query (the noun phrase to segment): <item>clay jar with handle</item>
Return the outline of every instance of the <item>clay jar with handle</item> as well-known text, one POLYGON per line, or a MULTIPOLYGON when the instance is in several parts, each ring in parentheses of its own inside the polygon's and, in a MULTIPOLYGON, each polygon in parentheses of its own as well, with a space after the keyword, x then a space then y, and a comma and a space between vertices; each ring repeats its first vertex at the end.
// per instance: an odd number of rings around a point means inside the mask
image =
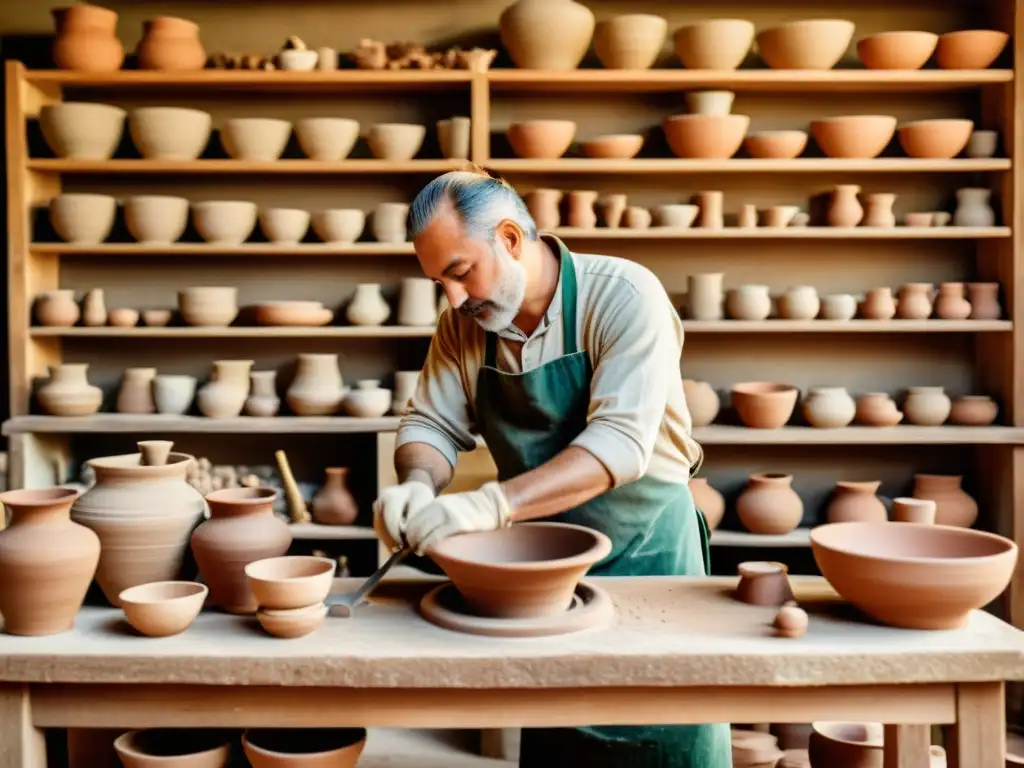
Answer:
POLYGON ((189 20, 167 16, 161 16, 145 22, 143 26, 144 32, 137 49, 140 67, 148 70, 182 71, 199 70, 204 68, 206 61, 206 54, 200 40, 198 25, 189 20))
POLYGON ((52 11, 57 33, 53 47, 53 56, 56 66, 60 68, 95 73, 116 71, 120 69, 125 57, 125 50, 116 33, 118 15, 114 11, 94 5, 82 4, 52 11))
POLYGON ((860 303, 858 308, 863 318, 875 320, 890 320, 896 315, 896 303, 891 288, 887 287, 871 288, 860 303))
POLYGON ((876 494, 882 481, 838 481, 827 509, 827 519, 829 523, 852 522, 883 522, 887 520, 886 506, 876 494))
POLYGON ((552 70, 571 70, 577 68, 590 46, 596 24, 595 16, 587 7, 573 0, 518 0, 503 11, 499 20, 501 44, 508 52, 516 67, 523 69, 552 70))
POLYGON ((71 505, 79 496, 78 490, 63 488, 35 490, 15 490, 0 494, 0 500, 11 512, 11 524, 0 533, 0 611, 4 619, 4 629, 8 634, 37 636, 55 634, 71 629, 96 571, 100 555, 100 540, 92 530, 70 520, 71 505))
POLYGON ((707 321, 722 320, 724 313, 723 273, 703 273, 687 275, 687 308, 689 316, 696 320, 707 321))
POLYGON ((233 614, 252 613, 259 607, 248 583, 244 569, 248 564, 257 560, 285 555, 291 544, 292 535, 288 525, 273 514, 273 505, 278 493, 274 489, 266 487, 233 488, 214 491, 205 497, 210 509, 210 519, 202 523, 191 536, 192 551, 201 574, 209 588, 209 602, 233 614))
POLYGON ((311 506, 313 519, 318 523, 325 525, 353 525, 358 515, 358 509, 355 499, 349 490, 347 482, 349 474, 349 468, 334 467, 325 469, 325 483, 313 498, 311 506))
POLYGON ((900 319, 915 320, 922 320, 927 319, 931 316, 933 308, 934 286, 930 283, 908 283, 901 286, 898 296, 897 315, 900 319))
POLYGON ((721 493, 709 484, 706 478, 694 477, 689 480, 689 487, 695 504, 704 516, 709 530, 714 530, 720 523, 724 516, 725 508, 725 500, 721 493))
POLYGON ((968 298, 971 308, 970 319, 979 320, 996 320, 1001 318, 1003 314, 999 299, 999 283, 993 282, 968 283, 967 288, 968 298))
POLYGON ((800 524, 803 514, 803 503, 799 496, 792 488, 792 475, 764 473, 751 475, 746 486, 737 499, 736 510, 741 523, 752 533, 775 535, 787 534, 800 524))
POLYGON ((106 598, 115 606, 119 606, 118 595, 127 588, 156 581, 173 581, 179 578, 191 532, 203 517, 206 506, 201 495, 186 480, 188 469, 194 458, 188 454, 171 452, 163 465, 145 465, 142 452, 92 459, 86 463, 95 473, 96 483, 73 504, 71 519, 93 530, 99 537, 102 547, 96 579, 106 598))
POLYGON ((940 283, 934 306, 935 312, 939 318, 947 320, 962 320, 968 318, 971 313, 971 306, 965 296, 965 284, 960 282, 940 283))
POLYGON ((903 411, 909 423, 921 426, 939 426, 945 423, 951 413, 952 401, 941 386, 924 386, 922 387, 910 387, 903 407, 903 411))
POLYGON ((849 184, 841 184, 834 188, 829 208, 827 214, 827 223, 834 227, 856 227, 864 217, 864 210, 857 197, 861 190, 861 186, 849 184))
POLYGON ((303 353, 298 356, 298 362, 296 375, 286 394, 287 403, 293 412, 300 416, 312 416, 331 415, 337 412, 345 395, 345 391, 336 353, 303 353))
POLYGON ((961 488, 962 475, 915 474, 912 498, 933 500, 937 506, 935 524, 965 527, 971 527, 978 518, 978 503, 961 488))

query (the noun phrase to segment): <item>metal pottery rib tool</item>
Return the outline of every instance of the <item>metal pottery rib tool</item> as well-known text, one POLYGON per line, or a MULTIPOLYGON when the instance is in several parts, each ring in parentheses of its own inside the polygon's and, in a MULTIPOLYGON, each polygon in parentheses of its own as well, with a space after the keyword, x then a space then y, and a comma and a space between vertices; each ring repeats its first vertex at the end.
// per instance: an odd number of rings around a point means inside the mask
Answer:
POLYGON ((356 589, 350 592, 336 595, 328 595, 324 603, 331 609, 338 608, 334 615, 347 618, 352 616, 355 609, 378 584, 391 568, 407 556, 412 550, 408 547, 403 547, 393 553, 389 559, 372 575, 356 589))

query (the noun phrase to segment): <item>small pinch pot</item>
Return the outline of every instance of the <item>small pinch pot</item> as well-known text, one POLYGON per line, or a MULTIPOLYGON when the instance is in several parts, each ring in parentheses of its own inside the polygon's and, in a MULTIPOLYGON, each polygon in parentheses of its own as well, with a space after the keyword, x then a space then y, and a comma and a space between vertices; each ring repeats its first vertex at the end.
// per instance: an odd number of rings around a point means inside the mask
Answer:
POLYGON ((611 159, 631 159, 638 154, 644 143, 644 136, 637 134, 616 134, 599 136, 582 143, 582 150, 584 155, 590 158, 611 159))
POLYGON ((57 157, 75 159, 102 160, 110 159, 122 138, 127 111, 113 105, 85 102, 63 102, 42 107, 39 114, 40 128, 47 144, 57 157))
POLYGON ((200 612, 208 594, 208 587, 200 583, 184 581, 164 581, 139 585, 123 590, 119 595, 120 603, 128 621, 139 633, 152 637, 161 637, 179 634, 189 627, 200 612))
POLYGON ((820 721, 813 723, 808 745, 809 754, 812 766, 840 766, 854 768, 882 768, 884 757, 884 731, 881 723, 870 723, 820 721))
POLYGON ((938 42, 938 35, 924 31, 888 31, 862 38, 857 44, 857 54, 866 68, 876 70, 918 70, 924 66, 935 50, 938 42))
POLYGON ((564 155, 571 145, 576 134, 577 126, 576 121, 562 120, 530 120, 510 124, 505 135, 517 157, 529 159, 556 159, 564 155))
POLYGON ((854 22, 838 19, 810 19, 796 21, 765 30, 757 34, 756 41, 759 56, 773 69, 830 70, 838 63, 845 53, 852 39, 855 29, 854 22))
POLYGON ((230 760, 232 740, 231 735, 221 730, 199 728, 173 729, 160 729, 134 730, 123 734, 114 741, 114 748, 125 768, 225 768, 230 760))
POLYGON ((664 119, 662 125, 666 139, 673 154, 680 158, 701 159, 729 159, 738 151, 743 142, 750 123, 749 116, 736 114, 714 115, 702 114, 673 115, 664 119))
POLYGON ((299 729, 248 729, 242 735, 243 750, 252 768, 355 768, 366 745, 366 730, 361 728, 303 728, 299 729))
POLYGON ((418 124, 388 123, 372 125, 366 137, 367 143, 371 153, 375 158, 391 161, 405 161, 410 160, 416 156, 425 140, 426 132, 426 126, 418 124))
POLYGON ((322 604, 330 591, 336 567, 335 561, 324 557, 308 556, 283 556, 258 560, 248 564, 245 568, 246 577, 251 590, 261 608, 272 610, 291 610, 322 604))
POLYGON ((950 32, 940 36, 935 53, 936 64, 943 69, 986 69, 993 64, 1005 47, 1010 37, 1004 32, 993 30, 975 29, 950 32))
POLYGON ((797 388, 789 384, 769 382, 746 382, 735 384, 731 390, 731 402, 741 422, 749 428, 774 429, 783 427, 789 420, 795 408, 799 393, 797 388))
POLYGON ((532 618, 554 615, 566 610, 571 605, 576 587, 591 566, 605 558, 611 551, 611 541, 605 534, 586 527, 563 523, 544 522, 517 524, 503 530, 455 535, 443 540, 430 549, 428 554, 455 585, 470 611, 479 616, 506 618, 532 618))
POLYGON ((848 115, 815 120, 810 123, 811 132, 817 144, 825 155, 834 158, 869 159, 878 157, 890 142, 896 130, 897 118, 893 116, 879 115, 848 115))
POLYGON ((879 622, 900 628, 934 630, 959 628, 965 625, 971 611, 983 607, 1004 591, 1015 569, 1018 557, 1018 547, 1013 541, 991 533, 960 527, 914 523, 848 522, 822 525, 811 530, 811 542, 814 558, 822 574, 842 597, 879 622))
POLYGON ((974 121, 963 119, 928 119, 908 123, 899 129, 899 143, 908 156, 916 158, 937 158, 948 159, 956 157, 964 150, 974 129, 974 121))

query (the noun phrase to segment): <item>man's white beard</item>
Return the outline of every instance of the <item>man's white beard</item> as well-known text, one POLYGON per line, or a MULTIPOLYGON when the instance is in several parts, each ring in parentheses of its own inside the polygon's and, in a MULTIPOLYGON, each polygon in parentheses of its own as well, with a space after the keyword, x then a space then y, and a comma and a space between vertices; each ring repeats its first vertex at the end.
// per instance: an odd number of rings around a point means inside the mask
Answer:
POLYGON ((521 263, 512 257, 499 243, 494 243, 492 250, 499 264, 499 276, 492 294, 478 314, 471 314, 474 320, 487 332, 498 332, 511 326, 521 307, 525 295, 526 281, 525 271, 521 263))

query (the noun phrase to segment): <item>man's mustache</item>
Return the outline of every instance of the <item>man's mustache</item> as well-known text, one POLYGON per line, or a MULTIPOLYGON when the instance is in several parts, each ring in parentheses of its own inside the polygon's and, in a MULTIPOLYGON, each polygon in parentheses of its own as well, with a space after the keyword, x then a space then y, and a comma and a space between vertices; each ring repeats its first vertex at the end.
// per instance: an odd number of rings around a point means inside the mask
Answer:
POLYGON ((477 315, 485 309, 491 307, 498 307, 495 302, 489 300, 467 301, 459 307, 458 311, 464 315, 470 317, 477 315))

